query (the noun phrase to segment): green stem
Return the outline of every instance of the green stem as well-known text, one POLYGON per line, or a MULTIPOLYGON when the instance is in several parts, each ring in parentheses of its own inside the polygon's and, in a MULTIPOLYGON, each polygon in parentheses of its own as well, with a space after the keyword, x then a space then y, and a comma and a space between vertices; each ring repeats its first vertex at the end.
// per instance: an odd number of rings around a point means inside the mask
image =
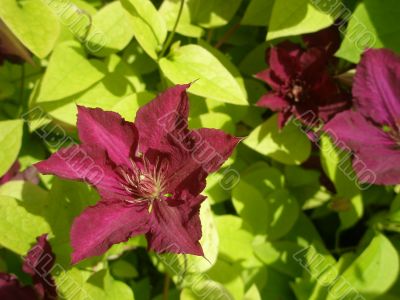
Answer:
POLYGON ((21 115, 27 111, 28 109, 28 103, 25 101, 24 96, 25 78, 25 64, 22 64, 21 66, 21 70, 20 89, 20 96, 19 94, 20 102, 20 108, 19 115, 21 115))
POLYGON ((241 24, 239 23, 235 23, 233 27, 228 30, 216 44, 214 47, 217 49, 218 49, 223 45, 230 39, 232 35, 234 35, 236 31, 240 28, 241 24))
POLYGON ((170 283, 170 276, 169 278, 168 274, 165 274, 163 290, 163 295, 162 299, 164 300, 168 300, 169 289, 170 283))
POLYGON ((342 230, 338 229, 335 234, 335 241, 334 250, 335 252, 339 252, 341 251, 340 244, 340 239, 341 231, 342 230))
POLYGON ((180 6, 176 21, 172 30, 168 37, 167 41, 164 44, 163 48, 161 52, 160 57, 163 57, 172 42, 178 25, 182 14, 185 0, 181 0, 180 6))

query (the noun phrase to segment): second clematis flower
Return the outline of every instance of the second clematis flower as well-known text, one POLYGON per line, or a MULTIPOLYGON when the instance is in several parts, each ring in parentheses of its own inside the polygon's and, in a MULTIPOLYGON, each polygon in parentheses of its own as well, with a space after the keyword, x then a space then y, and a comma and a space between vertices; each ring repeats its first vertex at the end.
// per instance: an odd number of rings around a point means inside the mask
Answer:
POLYGON ((202 235, 199 213, 200 206, 206 197, 201 194, 206 185, 206 177, 211 172, 217 171, 231 154, 241 139, 215 129, 207 129, 189 130, 187 123, 189 108, 189 103, 186 90, 190 85, 179 85, 169 89, 139 110, 134 123, 127 122, 116 113, 82 107, 78 107, 78 132, 81 143, 55 153, 48 160, 35 164, 39 171, 46 174, 53 174, 68 179, 86 181, 95 186, 101 196, 101 200, 94 206, 89 207, 75 219, 71 229, 72 255, 72 263, 76 263, 86 258, 103 254, 114 244, 126 241, 131 237, 142 234, 146 235, 149 249, 160 252, 184 253, 203 256, 203 251, 199 241, 202 235))
POLYGON ((303 36, 307 49, 303 49, 300 45, 287 41, 281 43, 267 50, 266 57, 269 68, 257 74, 256 77, 266 82, 273 89, 258 101, 257 105, 278 112, 278 120, 280 129, 285 125, 292 115, 307 126, 315 126, 327 121, 336 113, 350 107, 351 96, 340 88, 331 75, 328 66, 340 44, 340 38, 338 30, 332 26, 319 32, 303 36))
POLYGON ((55 261, 55 256, 47 239, 47 234, 37 237, 37 242, 29 251, 23 262, 22 270, 31 277, 33 285, 23 286, 19 279, 14 274, 4 273, 0 272, 0 299, 5 300, 54 300, 58 299, 56 284, 51 274, 55 261))
POLYGON ((354 109, 340 113, 325 126, 325 130, 335 141, 339 145, 354 152, 353 167, 361 182, 373 184, 393 185, 400 183, 400 57, 390 50, 384 49, 370 49, 365 52, 357 68, 353 87, 354 109))

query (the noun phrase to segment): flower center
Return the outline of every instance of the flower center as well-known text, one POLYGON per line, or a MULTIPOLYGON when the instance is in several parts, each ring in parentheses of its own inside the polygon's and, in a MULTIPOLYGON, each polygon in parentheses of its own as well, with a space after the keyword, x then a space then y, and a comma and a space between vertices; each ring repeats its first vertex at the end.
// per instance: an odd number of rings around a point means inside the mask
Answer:
POLYGON ((156 164, 151 164, 143 155, 142 160, 142 166, 139 167, 135 162, 131 160, 132 166, 131 170, 120 169, 124 181, 122 185, 125 191, 132 197, 124 201, 134 204, 141 203, 148 203, 152 204, 154 200, 163 200, 166 196, 166 180, 165 176, 166 172, 166 164, 161 163, 157 157, 156 164))
POLYGON ((304 99, 305 93, 305 84, 303 81, 299 79, 296 79, 292 81, 290 89, 288 93, 289 98, 293 99, 296 102, 300 102, 303 97, 304 99))

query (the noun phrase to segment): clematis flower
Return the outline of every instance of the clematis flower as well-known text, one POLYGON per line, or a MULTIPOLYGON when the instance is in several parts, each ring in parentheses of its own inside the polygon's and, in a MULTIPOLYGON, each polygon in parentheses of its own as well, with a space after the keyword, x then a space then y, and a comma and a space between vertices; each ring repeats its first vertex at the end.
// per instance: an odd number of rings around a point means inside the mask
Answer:
POLYGON ((337 30, 332 28, 328 28, 320 32, 303 36, 304 41, 308 48, 304 49, 300 46, 294 43, 287 41, 283 42, 272 48, 267 50, 266 57, 269 68, 257 74, 256 77, 266 82, 272 89, 272 91, 263 96, 257 103, 258 106, 268 108, 279 113, 278 118, 279 126, 281 129, 292 115, 305 124, 310 126, 321 125, 318 123, 328 121, 333 115, 350 107, 350 98, 348 94, 341 89, 330 74, 328 67, 333 54, 336 51, 340 41, 337 30))
POLYGON ((202 235, 199 214, 200 204, 207 198, 200 194, 205 187, 208 173, 217 171, 224 162, 231 154, 240 139, 215 129, 207 129, 189 130, 187 124, 189 105, 186 90, 190 85, 179 85, 167 90, 137 112, 135 123, 127 122, 116 113, 82 107, 78 107, 78 120, 77 125, 81 145, 76 145, 53 154, 49 159, 36 165, 39 171, 46 174, 53 174, 68 179, 86 181, 95 186, 101 196, 101 200, 96 205, 87 208, 74 220, 71 231, 72 252, 72 262, 76 263, 86 258, 103 254, 114 244, 126 241, 133 236, 146 234, 149 249, 159 252, 184 253, 203 256, 203 251, 199 241, 202 235))
POLYGON ((47 240, 47 235, 43 235, 37 238, 37 244, 31 248, 24 260, 23 271, 31 277, 33 282, 33 286, 23 286, 16 276, 12 274, 0 273, 0 299, 5 300, 53 300, 57 299, 56 285, 50 273, 50 271, 54 265, 55 257, 47 240))
POLYGON ((342 148, 350 149, 354 154, 353 167, 360 181, 365 183, 389 185, 400 183, 400 80, 400 57, 388 49, 370 50, 365 52, 357 68, 353 87, 354 109, 339 114, 325 125, 325 129, 342 148), (369 175, 367 171, 372 171, 374 176, 369 175))

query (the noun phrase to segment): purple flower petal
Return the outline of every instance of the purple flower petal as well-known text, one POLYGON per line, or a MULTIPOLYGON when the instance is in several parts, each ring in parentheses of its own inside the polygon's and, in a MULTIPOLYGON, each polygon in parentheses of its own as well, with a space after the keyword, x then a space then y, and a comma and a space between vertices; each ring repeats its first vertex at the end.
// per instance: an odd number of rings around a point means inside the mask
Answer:
POLYGON ((325 130, 332 138, 334 142, 338 147, 353 151, 355 158, 353 161, 353 166, 360 180, 371 183, 382 184, 396 184, 400 182, 400 152, 397 145, 388 133, 386 133, 378 127, 365 119, 359 112, 347 111, 338 115, 325 126, 325 130))
POLYGON ((101 200, 98 204, 87 208, 74 220, 71 231, 71 241, 73 250, 72 257, 72 263, 74 264, 84 259, 89 257, 102 255, 114 244, 127 241, 130 238, 137 235, 146 233, 149 228, 148 222, 149 220, 149 213, 146 205, 139 206, 131 205, 119 200, 115 201, 106 200, 101 200))
POLYGON ((78 106, 78 118, 77 125, 80 139, 83 144, 95 146, 101 149, 105 149, 112 161, 119 165, 124 165, 128 167, 131 165, 130 160, 131 153, 135 154, 138 140, 138 133, 133 123, 125 121, 119 114, 112 112, 107 112, 100 109, 99 108, 93 109, 78 106))
POLYGON ((333 56, 335 52, 339 49, 341 41, 339 29, 337 25, 333 25, 329 27, 314 33, 303 35, 303 39, 305 43, 308 48, 316 47, 322 49, 326 52, 327 56, 333 56))
POLYGON ((179 134, 184 134, 188 126, 187 122, 189 110, 189 104, 186 89, 191 85, 177 85, 160 94, 157 98, 140 108, 136 115, 135 124, 140 133, 139 144, 139 148, 140 152, 144 153, 149 149, 154 149, 166 153, 170 152, 170 143, 168 140, 169 133, 175 135, 179 134))
POLYGON ((76 145, 62 149, 52 155, 47 160, 34 164, 41 174, 53 174, 65 179, 84 181, 86 181, 96 186, 96 187, 103 196, 118 195, 125 195, 125 192, 120 183, 118 174, 115 170, 116 167, 108 157, 104 150, 98 149, 93 146, 83 146, 76 145))
POLYGON ((272 93, 265 94, 265 95, 261 97, 261 99, 257 102, 257 106, 268 108, 272 110, 273 111, 279 111, 284 109, 288 105, 286 100, 272 92, 272 93))
POLYGON ((40 299, 47 300, 53 300, 57 299, 57 294, 56 285, 54 280, 50 272, 54 265, 55 261, 55 256, 51 249, 51 247, 47 240, 47 236, 46 234, 37 238, 37 244, 32 247, 25 258, 23 266, 23 271, 32 277, 35 291, 39 295, 40 299))
POLYGON ((391 51, 386 49, 372 50, 372 49, 365 52, 357 68, 353 89, 353 94, 358 111, 367 117, 382 125, 387 125, 396 128, 400 118, 400 57, 391 51))
POLYGON ((269 53, 269 65, 275 76, 281 80, 282 82, 286 82, 287 80, 291 79, 298 69, 297 60, 302 50, 299 46, 291 42, 286 41, 281 43, 277 46, 273 47, 266 52, 269 53))
POLYGON ((273 69, 267 69, 265 70, 260 72, 255 75, 255 77, 262 80, 268 84, 271 88, 275 90, 279 90, 280 86, 284 84, 284 81, 281 80, 272 70, 273 69))
POLYGON ((185 140, 179 141, 179 136, 174 139, 177 145, 181 144, 181 147, 171 147, 173 155, 170 156, 167 181, 169 190, 180 192, 184 190, 190 191, 192 195, 198 195, 205 187, 205 179, 208 174, 214 172, 219 169, 232 153, 235 148, 242 139, 227 134, 220 130, 212 129, 203 128, 193 131, 188 135, 192 143, 185 145, 185 140))
POLYGON ((37 296, 34 289, 30 286, 23 287, 20 282, 15 275, 4 273, 0 273, 0 300, 38 300, 37 296))
MULTIPOLYGON (((151 225, 150 230, 146 235, 149 243, 149 248, 159 253, 163 253, 167 252, 172 253, 183 253, 203 256, 204 254, 199 241, 201 237, 201 227, 199 215, 199 211, 200 205, 195 205, 189 213, 177 206, 171 206, 165 201, 157 201, 153 204, 150 222, 151 225)), ((197 202, 203 201, 204 197, 200 196, 197 202)))
POLYGON ((18 174, 20 167, 20 165, 18 161, 15 161, 14 163, 6 173, 1 177, 0 178, 0 185, 5 183, 11 180, 18 174))

